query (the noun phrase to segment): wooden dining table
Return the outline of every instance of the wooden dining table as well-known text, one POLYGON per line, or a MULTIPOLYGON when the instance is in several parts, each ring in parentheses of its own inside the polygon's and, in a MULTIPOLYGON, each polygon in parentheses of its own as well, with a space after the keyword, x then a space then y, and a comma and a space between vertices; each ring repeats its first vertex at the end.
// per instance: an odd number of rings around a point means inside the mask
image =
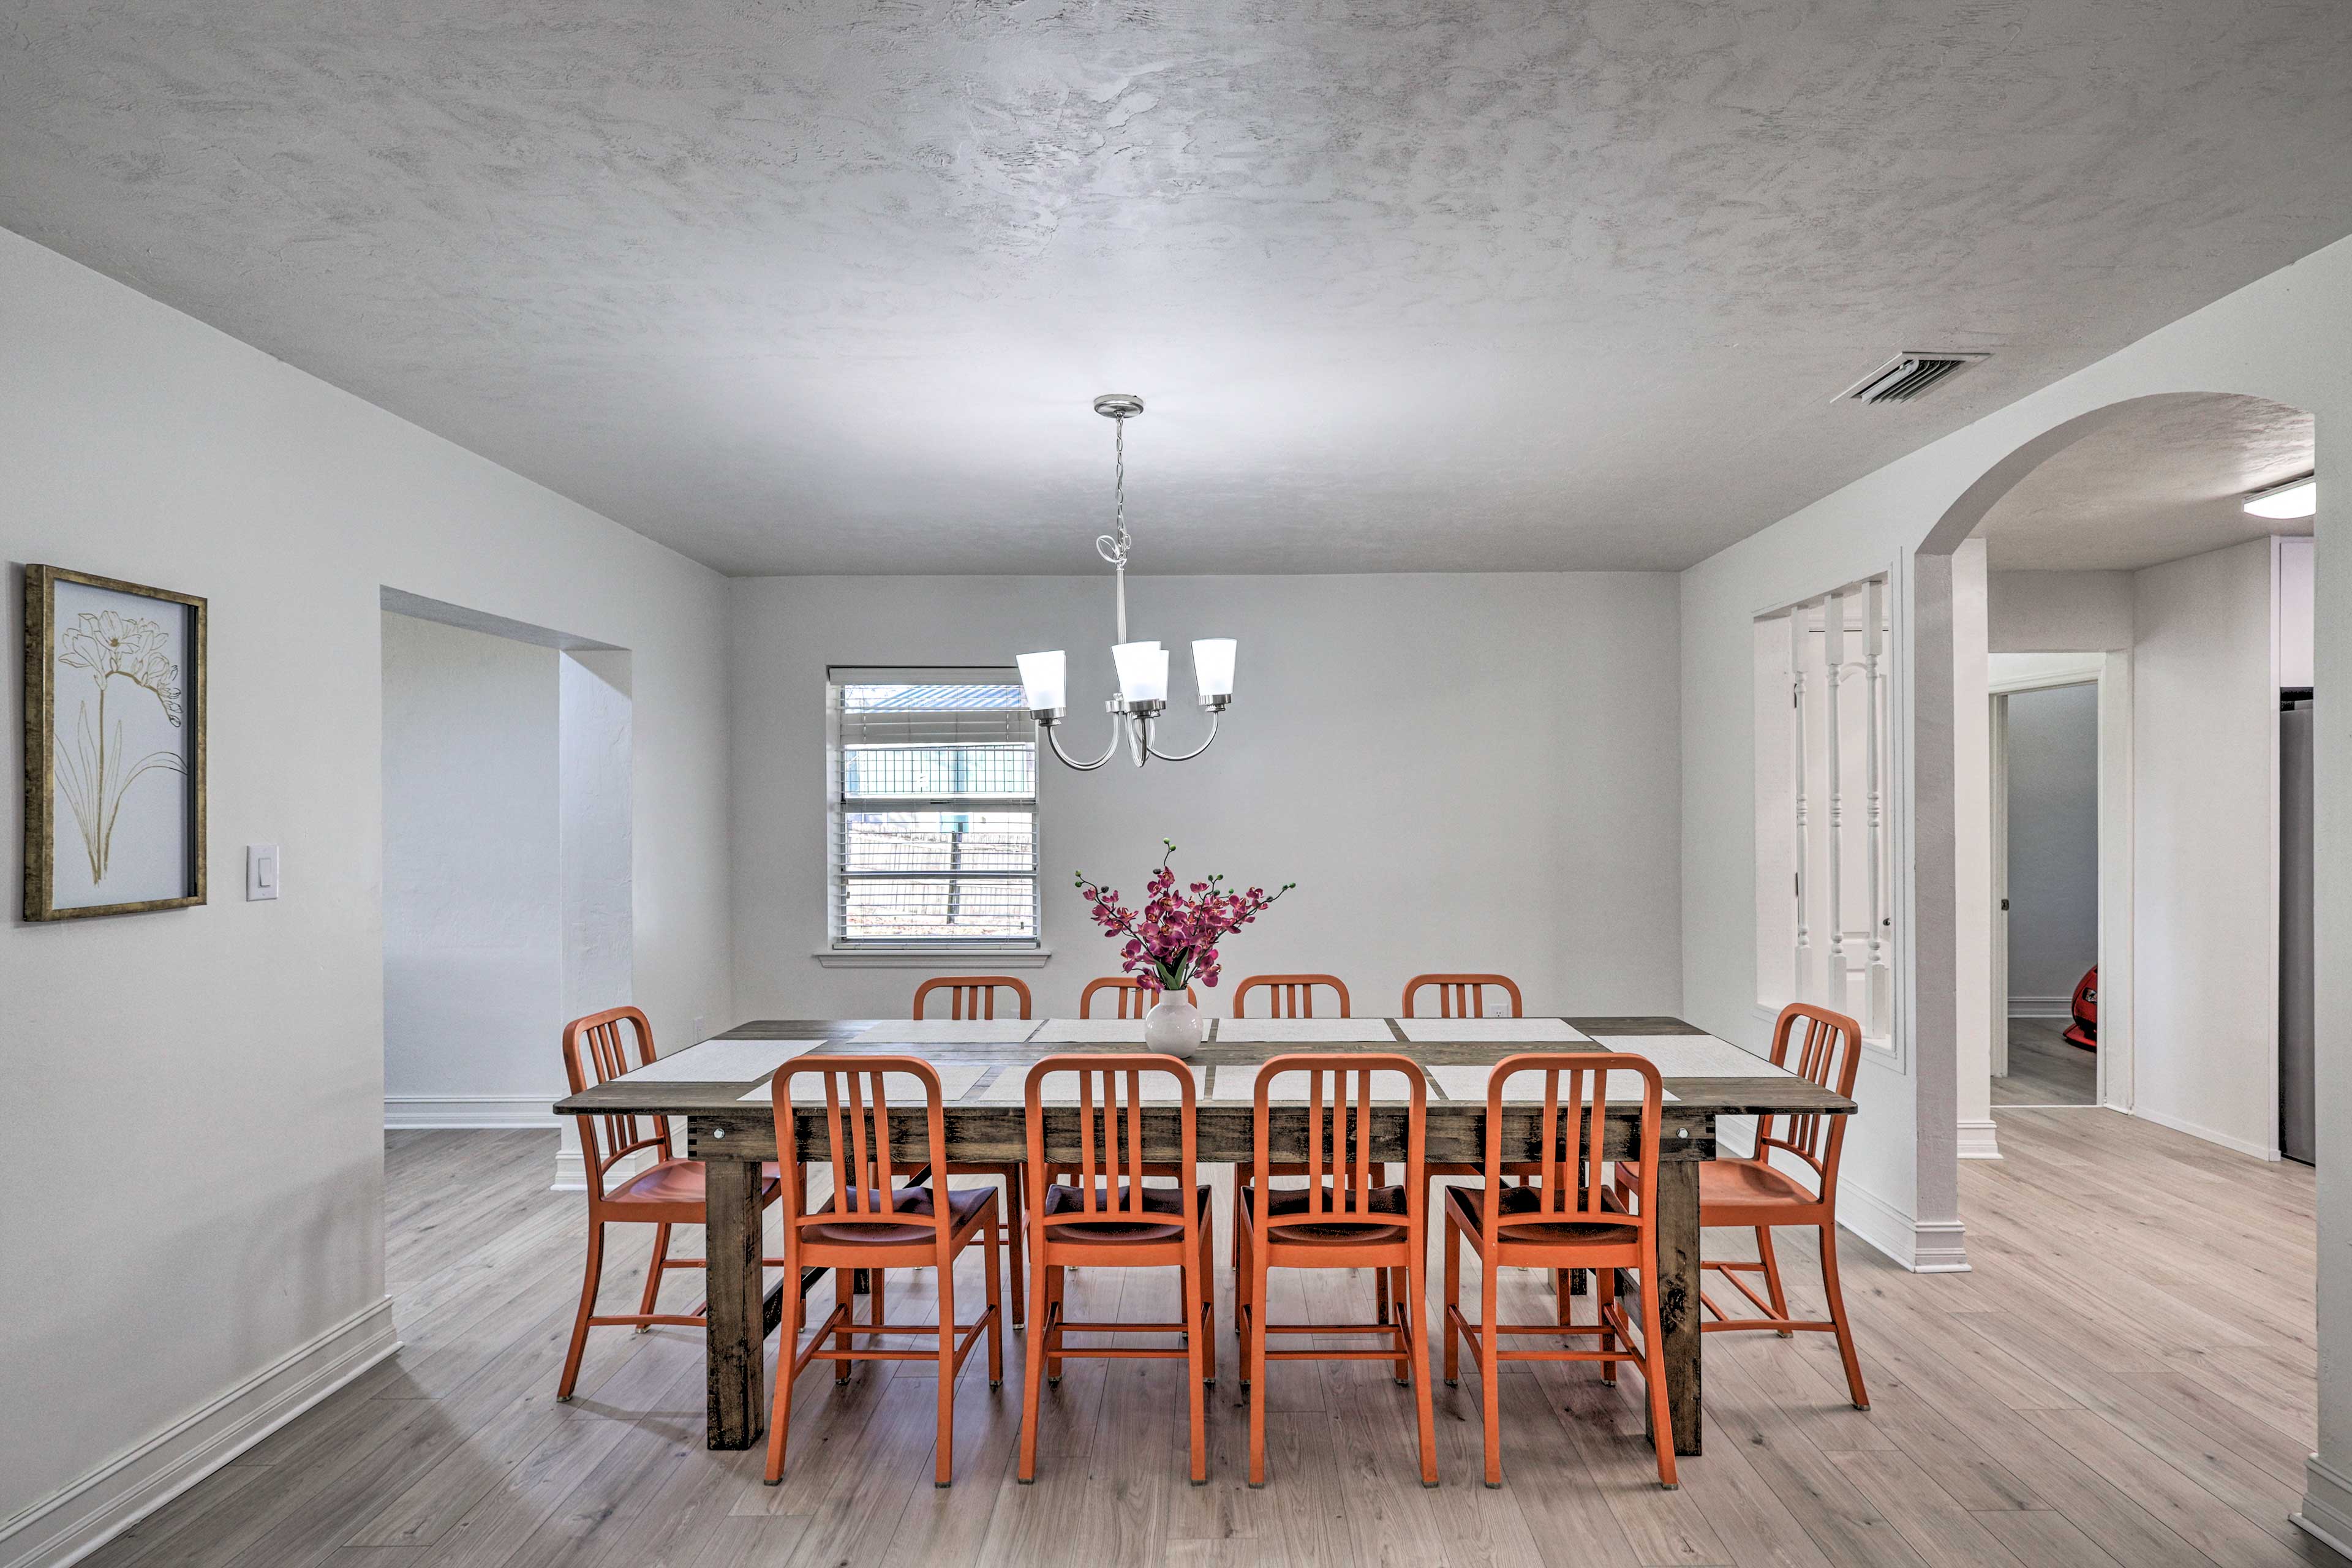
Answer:
MULTIPOLYGON (((943 1106, 946 1161, 1006 1163, 1026 1157, 1024 1110, 1020 1100, 990 1096, 996 1081, 1056 1052, 1139 1050, 1140 1047, 1112 1042, 938 1039, 939 1026, 872 1019, 757 1020, 633 1072, 556 1102, 559 1114, 656 1114, 685 1122, 684 1154, 706 1163, 708 1447, 747 1449, 762 1437, 768 1398, 762 1342, 787 1318, 787 1291, 804 1290, 814 1278, 764 1283, 761 1163, 779 1157, 765 1067, 744 1070, 756 1051, 724 1042, 814 1042, 838 1055, 919 1055, 938 1066, 980 1069, 943 1106), (691 1077, 700 1060, 713 1077, 691 1077)), ((1657 1184, 1661 1327, 1676 1452, 1698 1455, 1703 1433, 1699 1163, 1715 1156, 1719 1117, 1771 1114, 1851 1115, 1855 1102, 1711 1037, 1682 1020, 1660 1016, 1577 1016, 1524 1023, 1556 1033, 1558 1022, 1613 1049, 1654 1049, 1665 1087, 1657 1184), (1729 1070, 1674 1072, 1678 1061, 1729 1070)), ((1489 1038, 1411 1041, 1403 1031, 1427 1020, 1353 1020, 1390 1037, 1365 1040, 1224 1040, 1260 1020, 1223 1022, 1193 1059, 1206 1070, 1195 1111, 1198 1162, 1244 1164, 1252 1161, 1253 1101, 1214 1097, 1218 1075, 1236 1071, 1252 1076, 1267 1058, 1291 1052, 1384 1051, 1408 1056, 1428 1068, 1487 1065, 1517 1052, 1601 1049, 1584 1040, 1489 1038)), ((1426 1157, 1431 1161, 1482 1163, 1486 1154, 1486 1096, 1450 1098, 1433 1082, 1426 1102, 1426 1157)), ((1304 1160, 1306 1106, 1273 1104, 1268 1110, 1272 1158, 1304 1160)), ((1373 1103, 1370 1159, 1402 1162, 1408 1107, 1373 1103)), ((1178 1159, 1178 1106, 1147 1104, 1143 1120, 1147 1160, 1178 1159)), ((1505 1107, 1504 1158, 1534 1159, 1540 1106, 1505 1107)), ((1048 1159, 1077 1159, 1077 1109, 1048 1107, 1044 1127, 1048 1159)), ((1608 1158, 1633 1157, 1639 1105, 1612 1100, 1603 1146, 1608 1158)), ((900 1150, 921 1150, 927 1138, 923 1106, 892 1103, 892 1141, 900 1150)), ((824 1148, 821 1108, 798 1107, 797 1134, 803 1147, 824 1148)))

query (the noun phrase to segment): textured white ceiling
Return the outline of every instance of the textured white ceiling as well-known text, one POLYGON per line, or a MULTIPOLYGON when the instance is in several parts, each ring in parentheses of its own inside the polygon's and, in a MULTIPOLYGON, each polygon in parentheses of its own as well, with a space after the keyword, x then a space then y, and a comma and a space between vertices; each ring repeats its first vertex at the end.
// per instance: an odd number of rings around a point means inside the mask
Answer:
POLYGON ((1196 4, 521 0, 24 2, 0 26, 0 221, 730 572, 1088 572, 1108 507, 1109 426, 1087 409, 1097 391, 1137 390, 1151 404, 1130 442, 1139 570, 1189 572, 1683 566, 1894 458, 2332 240, 2352 222, 2352 30, 2340 0, 1624 0, 1553 8, 1489 0, 1201 0, 1196 4), (1997 357, 1910 407, 1833 406, 1833 395, 1896 349, 1992 348, 1997 357))
POLYGON ((2107 426, 2053 455, 2001 497, 1975 531, 1987 539, 1988 564, 1994 570, 2081 569, 2134 570, 2275 534, 2313 533, 2311 520, 2269 520, 2250 516, 2242 510, 2245 494, 2314 470, 2315 421, 2302 410, 2249 396, 2213 395, 2168 400, 2107 426))

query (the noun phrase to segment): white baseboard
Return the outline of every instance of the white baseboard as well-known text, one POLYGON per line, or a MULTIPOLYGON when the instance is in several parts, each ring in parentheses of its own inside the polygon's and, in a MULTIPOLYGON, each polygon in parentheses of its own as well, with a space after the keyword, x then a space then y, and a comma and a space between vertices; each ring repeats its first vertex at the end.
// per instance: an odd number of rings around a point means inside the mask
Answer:
POLYGON ((399 1350, 388 1297, 364 1309, 110 1462, 0 1524, 0 1568, 63 1568, 87 1555, 399 1350))
POLYGON ((2306 1461, 2306 1492, 2300 1510, 2289 1517, 2296 1526, 2347 1561, 2352 1563, 2352 1479, 2314 1454, 2306 1461))
POLYGON ((2281 1157, 2277 1151, 2261 1142, 2221 1132, 2181 1118, 2140 1106, 2129 1113, 2168 1128, 2264 1162, 2277 1162, 2281 1157))
POLYGON ((2071 1018, 2073 999, 2071 994, 2064 996, 2011 996, 2008 1005, 2009 1016, 2065 1018, 2071 1018))
POLYGON ((2001 1158, 1997 1141, 1997 1127, 1994 1121, 1989 1118, 1981 1121, 1960 1121, 1958 1125, 1958 1158, 1964 1160, 1997 1160, 2001 1158))
POLYGON ((1841 1226, 1906 1269, 1916 1273, 1959 1272, 1970 1269, 1966 1257, 1964 1226, 1960 1221, 1922 1223, 1849 1180, 1842 1183, 1838 1195, 1841 1226))
POLYGON ((541 1094, 501 1095, 385 1096, 385 1129, 390 1130, 529 1128, 553 1129, 562 1121, 550 1109, 557 1096, 541 1094))

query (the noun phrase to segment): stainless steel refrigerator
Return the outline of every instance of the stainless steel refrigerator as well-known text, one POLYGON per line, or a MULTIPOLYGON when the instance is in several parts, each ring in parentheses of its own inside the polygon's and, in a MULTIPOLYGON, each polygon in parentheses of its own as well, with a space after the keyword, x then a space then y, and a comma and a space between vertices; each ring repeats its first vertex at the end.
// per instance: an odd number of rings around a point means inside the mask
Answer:
POLYGON ((2281 1146, 2286 1157, 2308 1164, 2315 1161, 2315 1026, 2313 717, 2310 690, 2284 691, 2280 727, 2281 829, 2279 885, 2281 889, 2279 1029, 2281 1146))

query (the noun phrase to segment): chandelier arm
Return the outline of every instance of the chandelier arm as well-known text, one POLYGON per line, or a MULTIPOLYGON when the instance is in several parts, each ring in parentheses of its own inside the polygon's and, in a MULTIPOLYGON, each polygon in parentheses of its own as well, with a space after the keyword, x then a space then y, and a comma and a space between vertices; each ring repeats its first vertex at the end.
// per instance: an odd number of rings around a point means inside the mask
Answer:
POLYGON ((1213 710, 1211 713, 1212 723, 1208 736, 1200 745, 1192 751, 1179 754, 1170 754, 1151 748, 1147 736, 1146 749, 1149 755, 1171 763, 1189 761, 1201 755, 1212 745, 1216 738, 1220 715, 1219 711, 1213 710))
POLYGON ((1109 745, 1102 754, 1091 762, 1083 762, 1073 758, 1061 747, 1055 724, 1043 726, 1052 750, 1058 759, 1076 771, 1086 772, 1095 771, 1108 764, 1118 752, 1121 738, 1121 727, 1115 717, 1114 732, 1109 745))

